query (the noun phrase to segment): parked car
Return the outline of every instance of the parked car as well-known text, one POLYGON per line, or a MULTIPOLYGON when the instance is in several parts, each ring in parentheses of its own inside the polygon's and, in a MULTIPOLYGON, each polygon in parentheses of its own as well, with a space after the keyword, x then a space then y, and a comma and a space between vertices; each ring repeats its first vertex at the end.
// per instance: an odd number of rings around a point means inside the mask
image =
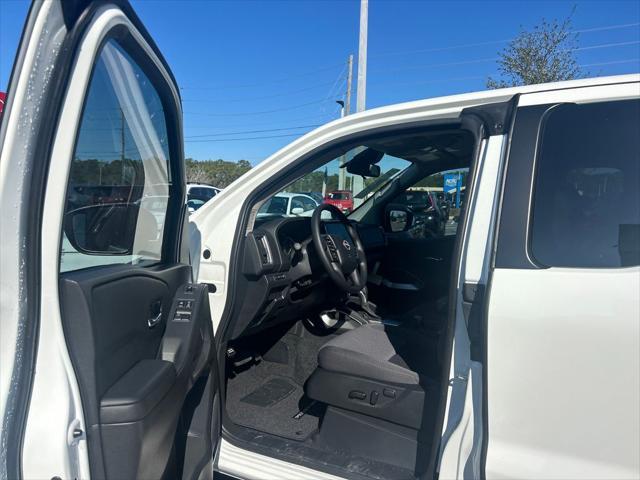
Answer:
POLYGON ((427 479, 636 478, 640 475, 640 208, 640 75, 586 79, 449 96, 371 109, 319 127, 267 159, 186 221, 180 90, 158 48, 125 0, 112 3, 53 0, 32 5, 12 74, 0 131, 0 244, 3 248, 0 275, 0 406, 2 450, 0 478, 193 479, 223 475, 243 479, 423 478, 427 479), (317 167, 321 158, 344 164, 347 176, 381 176, 395 169, 348 217, 345 205, 321 204, 308 216, 257 218, 262 204, 317 167), (411 228, 409 206, 387 209, 397 195, 428 176, 466 167, 470 173, 457 231, 438 238, 401 238, 388 230, 411 228), (140 167, 121 176, 117 194, 125 203, 69 208, 74 184, 101 186, 95 148, 107 158, 118 155, 123 127, 140 167), (146 186, 170 184, 161 233, 137 205, 146 186), (66 238, 75 250, 70 265, 62 254, 66 238))
POLYGON ((187 204, 189 213, 192 213, 196 211, 207 202, 221 192, 221 189, 207 184, 199 183, 187 183, 187 204))
POLYGON ((281 216, 285 217, 294 216, 305 216, 310 217, 315 209, 319 205, 315 199, 308 195, 297 193, 288 193, 284 192, 274 196, 265 202, 258 211, 258 216, 281 216))
POLYGON ((327 194, 324 199, 324 203, 336 206, 345 213, 349 213, 353 210, 354 206, 354 202, 352 192, 347 190, 337 190, 327 194))
POLYGON ((301 192, 304 193, 304 194, 309 196, 312 198, 319 204, 323 203, 324 199, 324 198, 321 192, 301 192))

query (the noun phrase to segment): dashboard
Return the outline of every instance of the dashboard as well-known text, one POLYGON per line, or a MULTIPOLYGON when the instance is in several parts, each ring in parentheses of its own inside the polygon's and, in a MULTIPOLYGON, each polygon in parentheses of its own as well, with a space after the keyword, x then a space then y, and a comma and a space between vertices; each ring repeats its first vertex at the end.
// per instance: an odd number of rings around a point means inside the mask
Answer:
MULTIPOLYGON (((243 302, 232 336, 234 338, 259 331, 293 319, 299 319, 318 311, 328 304, 334 305, 343 293, 329 278, 315 250, 311 232, 311 217, 266 217, 257 219, 253 230, 245 238, 240 294, 251 301, 243 302)), ((354 223, 370 261, 377 258, 387 243, 381 226, 354 223)), ((324 221, 323 226, 325 233, 342 236, 347 235, 346 228, 338 221, 324 221)))

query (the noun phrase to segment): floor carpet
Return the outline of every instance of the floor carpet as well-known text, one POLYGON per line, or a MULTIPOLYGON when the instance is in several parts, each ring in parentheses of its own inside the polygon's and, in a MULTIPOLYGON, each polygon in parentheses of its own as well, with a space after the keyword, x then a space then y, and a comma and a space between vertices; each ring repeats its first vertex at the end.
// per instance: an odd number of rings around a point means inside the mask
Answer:
POLYGON ((303 441, 317 430, 324 407, 305 397, 303 387, 291 377, 283 374, 291 372, 287 366, 273 362, 263 361, 227 380, 227 412, 234 423, 257 430, 290 439, 303 441))

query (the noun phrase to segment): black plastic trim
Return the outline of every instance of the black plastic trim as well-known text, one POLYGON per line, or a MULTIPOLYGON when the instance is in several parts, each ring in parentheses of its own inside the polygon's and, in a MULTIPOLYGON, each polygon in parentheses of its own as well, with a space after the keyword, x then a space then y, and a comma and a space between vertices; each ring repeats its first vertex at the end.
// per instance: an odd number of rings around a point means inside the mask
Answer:
POLYGON ((519 95, 515 95, 509 100, 504 102, 487 104, 474 107, 469 107, 462 110, 462 117, 473 115, 481 119, 484 125, 486 136, 501 135, 508 133, 511 126, 514 112, 518 101, 519 95))
POLYGON ((521 107, 517 109, 507 160, 504 170, 504 179, 498 223, 495 263, 495 268, 526 269, 537 269, 541 268, 532 261, 528 254, 528 246, 527 233, 529 221, 529 211, 531 184, 534 172, 534 159, 541 119, 551 105, 538 105, 529 107, 521 107))

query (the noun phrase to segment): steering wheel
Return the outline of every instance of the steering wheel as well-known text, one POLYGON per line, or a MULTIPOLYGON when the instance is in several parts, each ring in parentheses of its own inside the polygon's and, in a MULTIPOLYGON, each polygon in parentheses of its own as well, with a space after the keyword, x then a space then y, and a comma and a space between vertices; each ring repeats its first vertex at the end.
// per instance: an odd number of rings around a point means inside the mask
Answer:
POLYGON ((314 210, 311 220, 312 241, 320 259, 331 279, 342 289, 350 293, 358 294, 366 285, 367 279, 367 263, 363 246, 357 232, 342 211, 332 204, 321 204, 314 210), (348 238, 333 234, 327 234, 322 231, 321 214, 325 211, 330 212, 334 220, 338 220, 345 228, 348 238))

